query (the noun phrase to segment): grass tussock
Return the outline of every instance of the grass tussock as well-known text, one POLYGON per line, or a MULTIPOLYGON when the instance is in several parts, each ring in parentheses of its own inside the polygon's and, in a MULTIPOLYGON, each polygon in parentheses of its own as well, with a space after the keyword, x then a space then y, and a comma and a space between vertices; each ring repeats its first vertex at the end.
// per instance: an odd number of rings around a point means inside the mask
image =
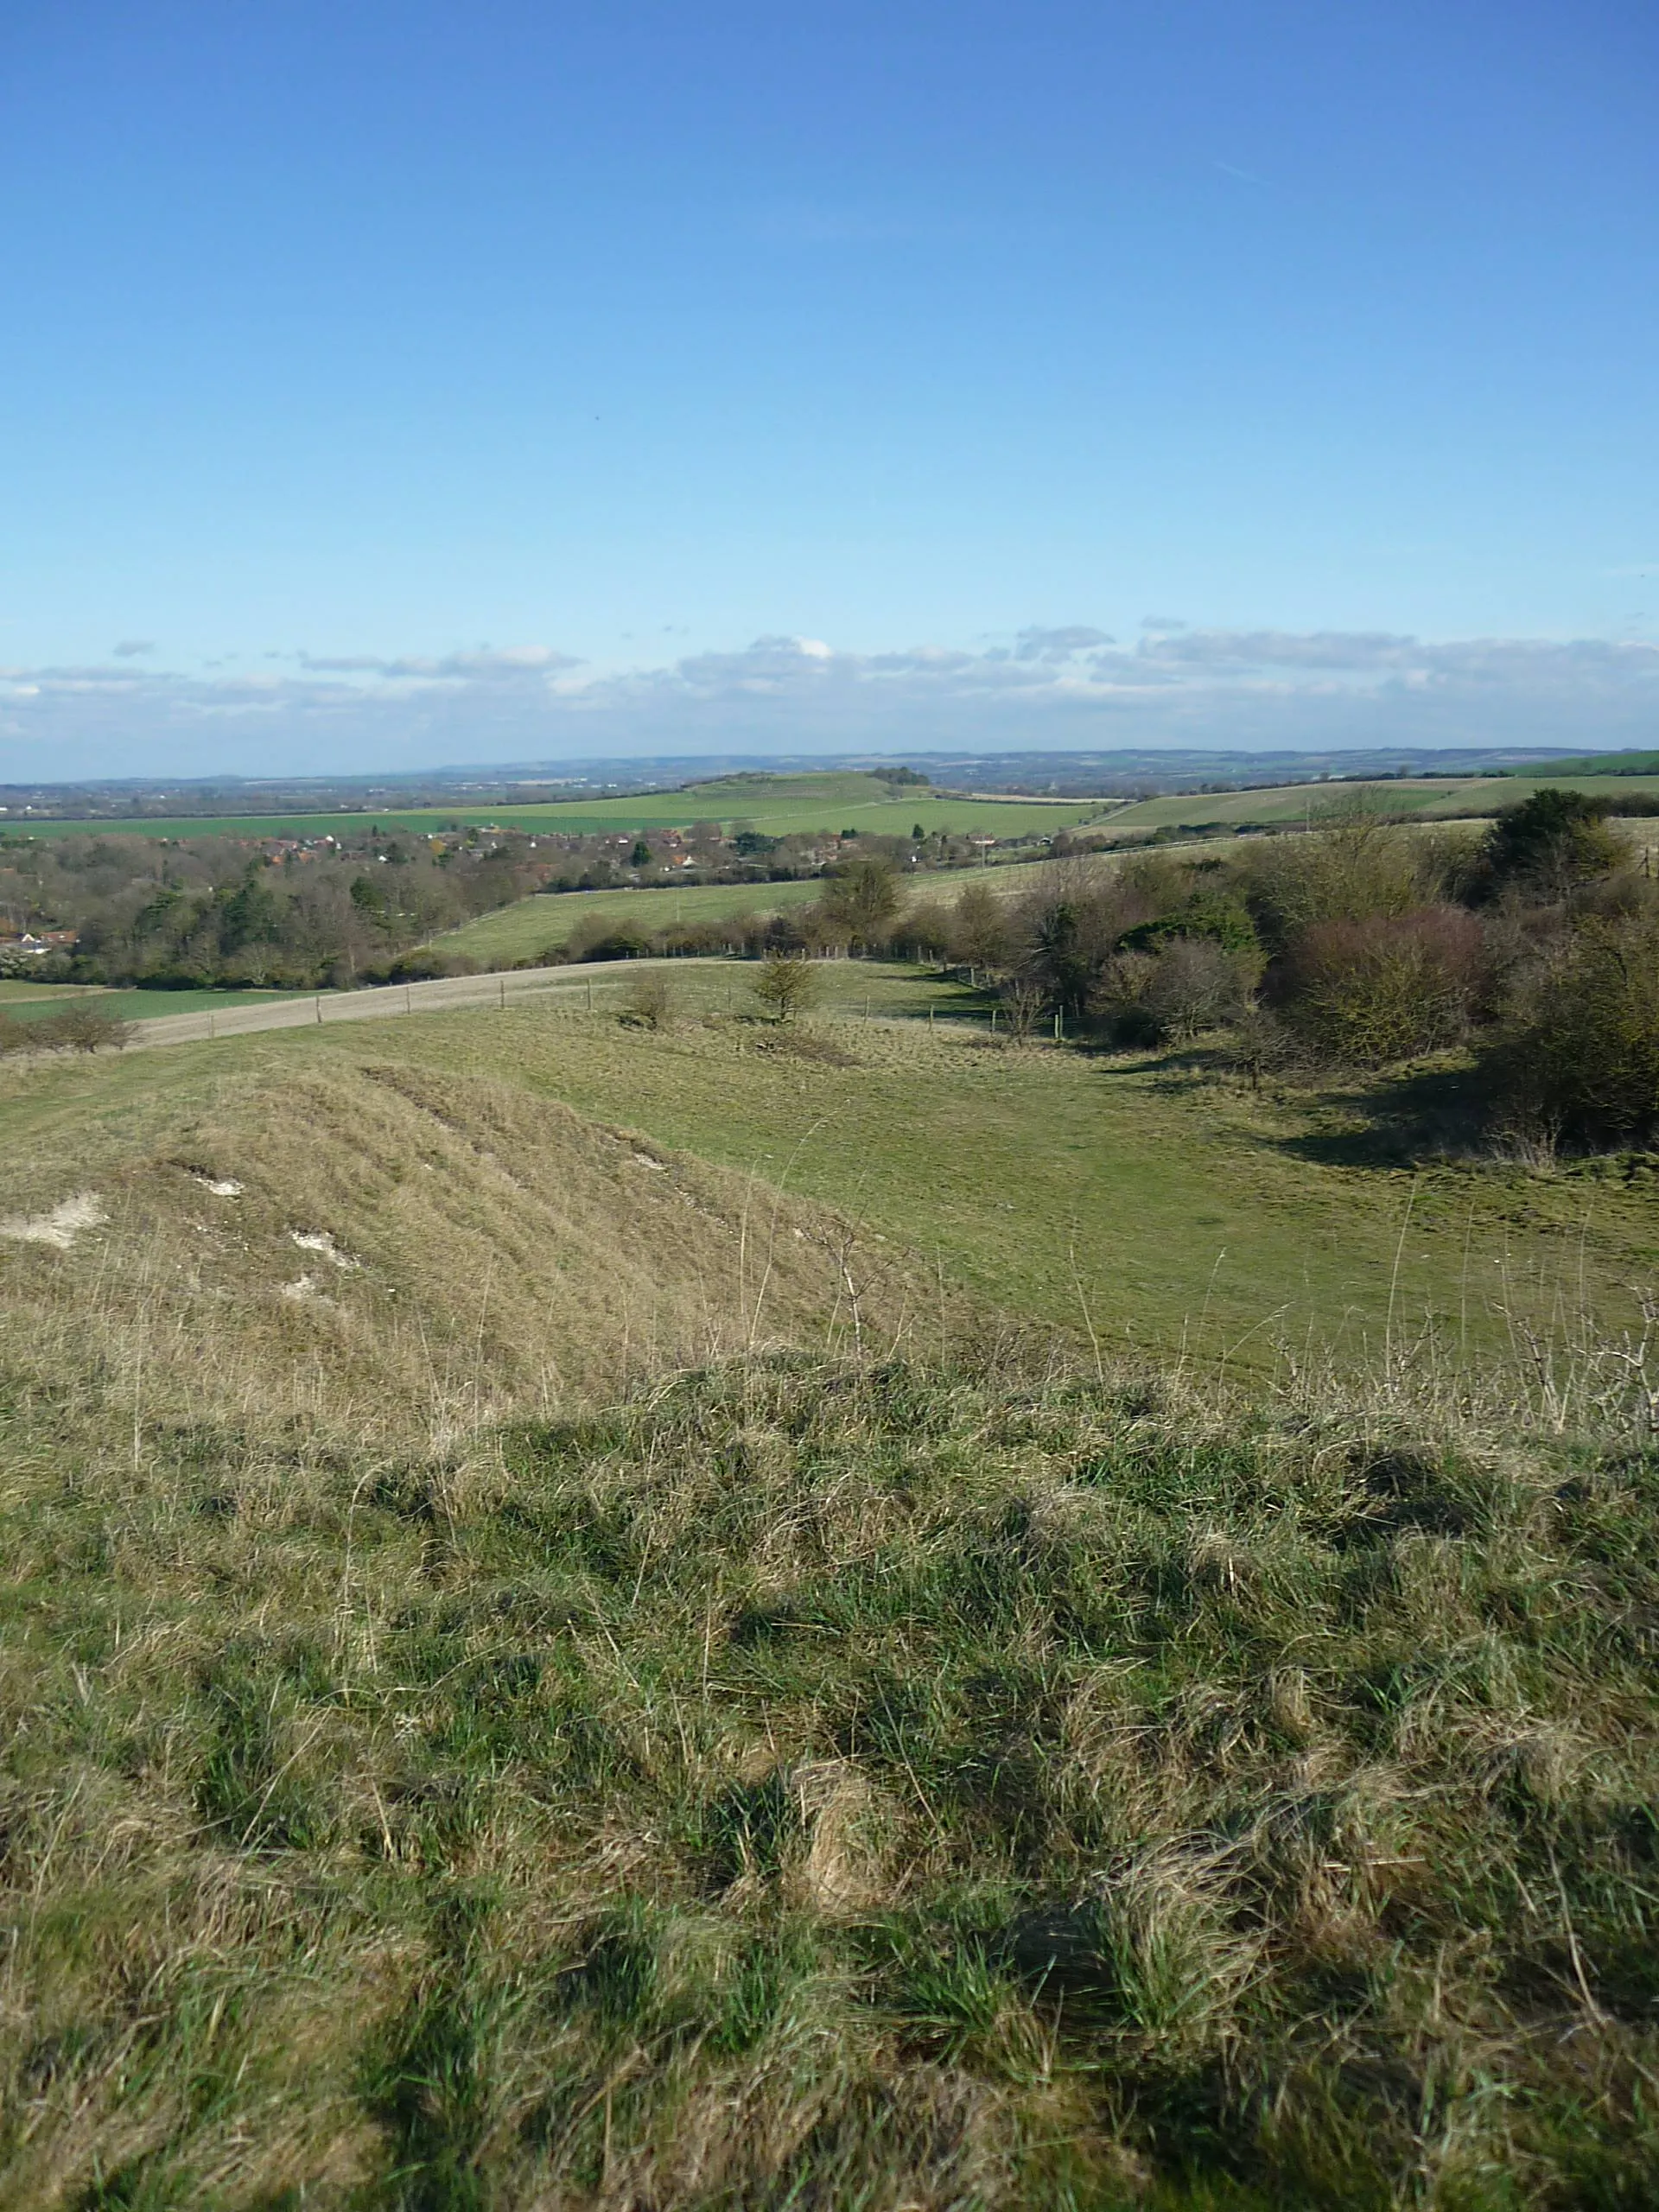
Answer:
POLYGON ((3 1559, 0 2199, 16 2207, 547 2208, 1377 2207, 1642 2206, 1657 2196, 1659 1458, 1627 1427, 1579 1441, 1440 1427, 1382 1408, 1199 1404, 1170 1382, 755 1353, 655 1380, 582 1418, 511 1418, 436 1447, 327 1437, 220 1409, 181 1423, 14 1364, 0 1388, 3 1559))

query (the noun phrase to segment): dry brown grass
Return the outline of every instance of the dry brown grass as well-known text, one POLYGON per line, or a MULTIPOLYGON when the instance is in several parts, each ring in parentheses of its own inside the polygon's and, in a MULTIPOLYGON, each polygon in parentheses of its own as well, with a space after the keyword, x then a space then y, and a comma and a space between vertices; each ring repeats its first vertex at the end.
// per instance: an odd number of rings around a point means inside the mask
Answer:
POLYGON ((153 1116, 138 1138, 77 1128, 74 1166, 44 1147, 10 1179, 18 1235, 0 1239, 0 1301, 15 1353, 30 1345, 43 1368, 117 1378, 139 1420, 164 1406, 171 1420, 311 1421, 337 1427, 359 1444, 414 1434, 436 1444, 511 1415, 552 1412, 652 1375, 782 1344, 835 1344, 858 1326, 892 1336, 919 1295, 899 1266, 827 1211, 499 1082, 411 1070, 346 1068, 303 1072, 277 1084, 233 1079, 179 1115, 153 1116), (79 1233, 48 1236, 67 1198, 107 1217, 79 1233))

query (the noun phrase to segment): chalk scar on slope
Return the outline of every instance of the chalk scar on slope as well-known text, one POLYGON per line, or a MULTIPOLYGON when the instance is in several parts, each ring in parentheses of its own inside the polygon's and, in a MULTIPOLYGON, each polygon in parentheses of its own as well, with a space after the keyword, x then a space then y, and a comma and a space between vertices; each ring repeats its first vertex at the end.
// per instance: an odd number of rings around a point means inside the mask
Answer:
POLYGON ((319 1254, 341 1271, 354 1271, 359 1268, 361 1262, 338 1248, 332 1235, 327 1231, 309 1232, 295 1230, 289 1231, 290 1242, 301 1249, 319 1254))
POLYGON ((14 1216, 0 1220, 0 1236, 14 1241, 41 1243, 61 1249, 70 1249, 79 1232, 103 1225, 110 1217, 100 1196, 94 1192, 80 1192, 64 1200, 48 1212, 36 1217, 14 1216))

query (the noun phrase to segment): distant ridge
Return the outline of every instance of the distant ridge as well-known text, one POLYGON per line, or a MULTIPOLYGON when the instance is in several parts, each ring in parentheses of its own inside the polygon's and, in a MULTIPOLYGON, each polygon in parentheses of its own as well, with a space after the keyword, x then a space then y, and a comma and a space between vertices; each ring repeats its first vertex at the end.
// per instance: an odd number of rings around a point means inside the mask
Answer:
POLYGON ((1584 773, 1598 757, 1620 763, 1604 772, 1636 773, 1659 762, 1659 753, 1567 756, 1546 749, 1371 747, 1319 752, 1126 749, 1109 751, 907 752, 904 754, 718 754, 439 767, 371 776, 116 779, 0 785, 0 825, 31 814, 90 820, 308 811, 348 811, 429 804, 508 804, 640 795, 740 777, 913 771, 938 787, 957 791, 1063 797, 1122 797, 1330 780, 1548 772, 1584 773))

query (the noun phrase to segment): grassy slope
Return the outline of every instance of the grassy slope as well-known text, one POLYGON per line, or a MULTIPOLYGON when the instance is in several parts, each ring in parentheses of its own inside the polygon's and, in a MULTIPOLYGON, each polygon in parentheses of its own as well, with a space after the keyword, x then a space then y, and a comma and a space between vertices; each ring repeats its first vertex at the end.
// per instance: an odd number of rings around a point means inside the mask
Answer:
MULTIPOLYGON (((447 950, 464 953, 485 962, 521 960, 566 943, 580 922, 593 915, 657 929, 683 921, 714 921, 735 914, 768 914, 812 901, 823 893, 821 880, 772 884, 646 887, 532 896, 470 922, 434 941, 447 950)), ((1001 896, 1019 896, 1041 880, 1046 862, 1016 862, 982 870, 928 873, 912 879, 909 893, 915 900, 954 899, 969 881, 984 881, 1001 896)))
MULTIPOLYGON (((1089 1316, 1107 1343, 1228 1347, 1245 1363, 1311 1340, 1360 1360, 1389 1332, 1403 1343, 1431 1313, 1448 1336, 1489 1348, 1522 1323, 1560 1348, 1589 1308, 1611 1326, 1634 1319, 1632 1286, 1659 1278, 1659 1222, 1650 1182, 1440 1166, 1419 1177, 1353 1163, 1353 1124, 1340 1105, 1281 1104, 1156 1058, 1101 1062, 1052 1051, 988 1052, 982 1014, 969 1029, 927 1033, 925 1011, 972 1004, 950 986, 861 963, 825 963, 824 986, 841 995, 818 1023, 853 1065, 805 1060, 740 1019, 749 976, 741 966, 673 973, 680 1004, 713 1015, 657 1038, 618 1026, 619 984, 590 1017, 575 1002, 500 1012, 461 1011, 179 1048, 152 1061, 9 1073, 0 1134, 12 1157, 39 1150, 54 1098, 114 1102, 203 1082, 211 1071, 413 1065, 548 1096, 846 1210, 884 1236, 918 1251, 976 1297, 1073 1331, 1089 1316), (861 1023, 864 1004, 901 1019, 861 1023)), ((50 1140, 59 1158, 74 1156, 68 1136, 50 1140)))
MULTIPOLYGON (((44 1370, 124 1372, 140 1400, 178 1421, 305 1409, 365 1437, 406 1433, 415 1425, 556 1407, 646 1372, 765 1343, 822 1340, 846 1301, 833 1222, 805 1204, 756 1193, 749 1179, 585 1119, 510 1082, 365 1058, 365 1065, 280 1056, 251 1065, 188 1052, 9 1075, 12 1095, 0 1112, 8 1162, 0 1238, 0 1309, 13 1351, 32 1347, 44 1370), (105 1217, 61 1250, 15 1233, 80 1192, 105 1217)), ((872 1319, 893 1310, 879 1283, 867 1293, 872 1319)))
MULTIPOLYGON (((1376 1353, 1389 1329, 1405 1341, 1432 1315, 1441 1335, 1490 1349, 1524 1325, 1560 1348, 1588 1308, 1618 1327, 1636 1320, 1633 1285, 1659 1280, 1659 1216, 1649 1180, 1530 1177, 1516 1170, 1437 1168, 1420 1176, 1350 1164, 1354 1124, 1342 1107, 1281 1106, 1155 1058, 1100 1063, 1055 1052, 988 1052, 982 1024, 957 1035, 915 1027, 927 998, 960 1005, 950 990, 848 963, 835 976, 855 1017, 866 989, 874 1013, 903 1011, 910 1020, 832 1030, 857 1065, 837 1068, 756 1050, 754 1033, 705 1025, 647 1038, 569 1009, 513 1014, 510 1044, 474 1015, 409 1025, 386 1049, 443 1066, 486 1070, 510 1052, 517 1081, 731 1166, 786 1178, 791 1189, 834 1204, 928 1255, 974 1295, 1075 1331, 1088 1316, 1105 1340, 1172 1349, 1195 1338, 1250 1363, 1281 1345, 1323 1344, 1357 1361, 1376 1353)), ((686 1004, 702 989, 718 1008, 734 985, 717 973, 681 985, 686 1004)), ((352 1050, 341 1031, 321 1039, 323 1049, 352 1050)))
MULTIPOLYGON (((1445 779, 1392 779, 1372 787, 1384 796, 1390 809, 1436 819, 1495 810, 1518 803, 1548 783, 1618 799, 1621 792, 1659 791, 1659 777, 1598 777, 1580 772, 1549 778, 1505 776, 1451 781, 1445 779)), ((1234 792, 1170 794, 1137 803, 1110 816, 1112 829, 1143 829, 1184 823, 1294 822, 1353 791, 1351 786, 1304 784, 1234 792)))
POLYGON ((1659 1466, 1624 1434, 1577 1450, 1345 1405, 1233 1410, 1141 1381, 747 1362, 653 1387, 602 1416, 377 1444, 309 1417, 148 1417, 125 1376, 33 1372, 10 1346, 0 1374, 7 2004, 0 2018, 0 2191, 16 2208, 445 2212, 547 2205, 594 2212, 933 2212, 1636 2208, 1659 2195, 1656 1757, 1651 1656, 1659 1594, 1659 1466))
MULTIPOLYGON (((1218 1230, 1268 1281, 1307 1254, 1312 1289, 1402 1251, 1402 1325, 1430 1274, 1446 1294, 1464 1217, 1431 1179, 1402 1249, 1402 1181, 1298 1160, 1294 1116, 1149 1067, 984 1053, 957 1037, 824 1020, 849 1067, 721 1023, 657 1038, 550 1010, 447 1016, 0 1074, 8 1205, 32 1213, 94 1189, 111 1217, 67 1249, 0 1241, 0 1907, 10 1932, 0 2027, 0 2202, 56 2212, 893 2211, 1637 2207, 1659 2193, 1649 2082, 1659 2062, 1653 1623, 1659 1618, 1659 1466, 1646 1432, 1581 1398, 1573 1441, 1472 1417, 1427 1366, 1395 1359, 1385 1389, 1234 1401, 1217 1368, 1238 1294, 1223 1269, 1182 1379, 1069 1365, 1050 1335, 993 1350, 966 1308, 942 1304, 884 1223, 1036 1317, 1068 1313, 1071 1261, 1148 1330, 1200 1305, 1218 1230), (558 1091, 809 1190, 836 1185, 871 1222, 854 1241, 810 1204, 569 1114, 558 1091), (747 1356, 675 1379, 673 1366, 766 1342, 849 1344, 852 1285, 869 1360, 747 1356), (632 1395, 598 1414, 581 1401, 633 1375, 632 1395), (326 1230, 353 1268, 292 1243, 326 1230)), ((1501 1174, 1454 1183, 1504 1216, 1516 1256, 1601 1283, 1652 1200, 1501 1174), (1580 1200, 1609 1211, 1562 1259, 1580 1200)), ((914 1002, 914 979, 844 966, 842 991, 914 1002)))
POLYGON ((872 777, 842 775, 778 779, 774 785, 718 784, 669 793, 540 805, 373 810, 358 812, 88 822, 29 821, 29 835, 48 836, 101 833, 175 838, 198 836, 319 836, 372 823, 429 831, 451 824, 501 825, 574 834, 686 826, 697 820, 745 821, 773 836, 847 828, 902 836, 918 821, 929 831, 946 828, 964 835, 976 830, 993 836, 1045 835, 1069 822, 1090 818, 1100 810, 1100 802, 1084 800, 1064 806, 1015 800, 939 799, 918 791, 889 798, 888 787, 872 777))

